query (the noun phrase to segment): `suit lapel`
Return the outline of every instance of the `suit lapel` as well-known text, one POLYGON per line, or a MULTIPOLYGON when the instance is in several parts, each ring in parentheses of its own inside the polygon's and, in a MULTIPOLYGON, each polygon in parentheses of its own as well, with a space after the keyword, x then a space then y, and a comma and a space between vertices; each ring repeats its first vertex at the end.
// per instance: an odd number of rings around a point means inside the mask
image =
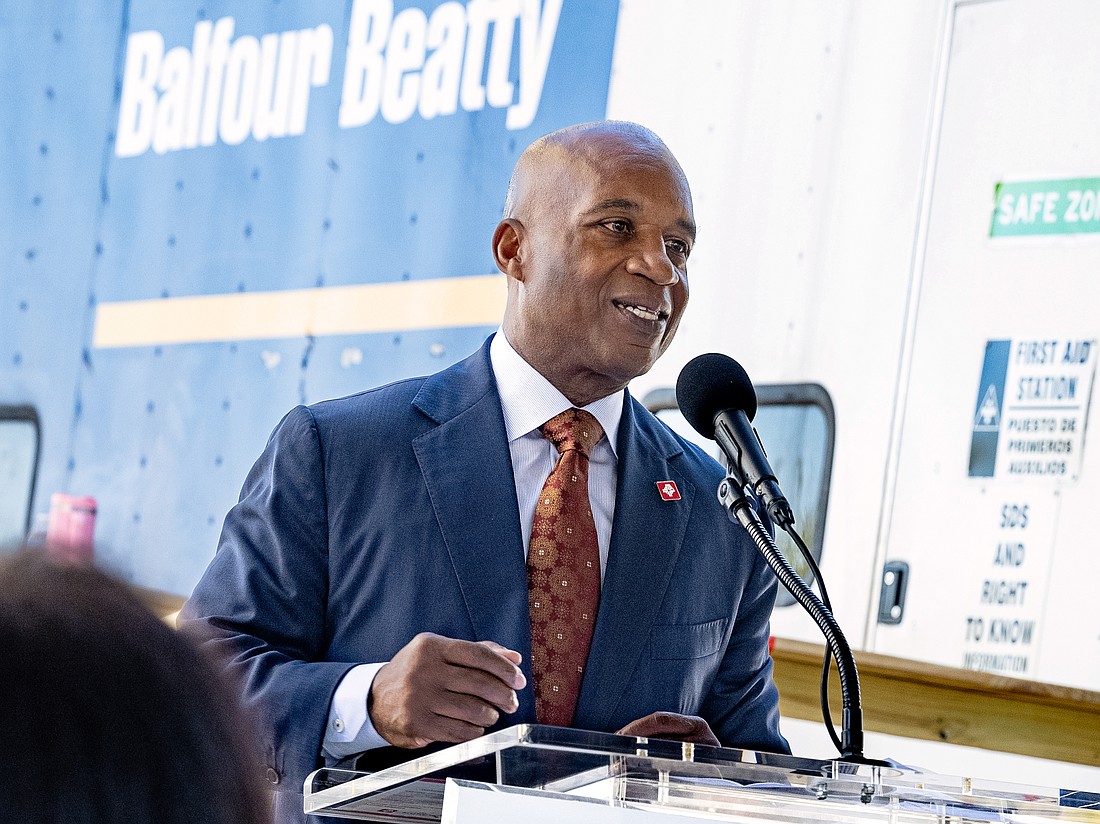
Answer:
POLYGON ((640 658, 646 654, 653 621, 663 598, 681 548, 696 488, 668 462, 683 450, 628 394, 620 427, 618 459, 619 473, 611 542, 595 632, 574 721, 576 727, 604 730, 628 685, 640 658), (681 500, 663 502, 655 482, 673 479, 679 489, 681 500))
POLYGON ((517 721, 534 720, 530 655, 526 570, 512 468, 499 396, 490 369, 487 343, 479 352, 452 368, 427 379, 412 404, 439 424, 413 440, 413 447, 478 640, 491 640, 521 653, 529 686, 520 693, 520 711, 512 717, 517 721))

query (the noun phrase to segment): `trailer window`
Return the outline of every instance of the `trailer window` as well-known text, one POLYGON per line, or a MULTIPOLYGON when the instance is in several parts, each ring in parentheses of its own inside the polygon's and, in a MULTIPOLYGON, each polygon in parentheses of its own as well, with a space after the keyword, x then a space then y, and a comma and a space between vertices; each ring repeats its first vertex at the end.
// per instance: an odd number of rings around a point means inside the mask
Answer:
MULTIPOLYGON (((754 423, 783 490, 792 505, 796 520, 795 527, 820 564, 829 493, 834 441, 834 409, 829 393, 820 384, 779 384, 756 386, 759 406, 754 423)), ((716 443, 701 436, 687 423, 678 409, 673 389, 657 389, 646 394, 642 402, 675 431, 700 446, 724 465, 725 461, 716 443)), ((790 563, 808 582, 809 571, 793 542, 784 532, 776 534, 776 543, 790 563)), ((781 586, 776 606, 790 606, 795 600, 781 586)))
POLYGON ((0 497, 0 547, 9 548, 22 540, 29 530, 39 454, 39 420, 34 408, 24 406, 0 406, 0 490, 4 490, 0 497))

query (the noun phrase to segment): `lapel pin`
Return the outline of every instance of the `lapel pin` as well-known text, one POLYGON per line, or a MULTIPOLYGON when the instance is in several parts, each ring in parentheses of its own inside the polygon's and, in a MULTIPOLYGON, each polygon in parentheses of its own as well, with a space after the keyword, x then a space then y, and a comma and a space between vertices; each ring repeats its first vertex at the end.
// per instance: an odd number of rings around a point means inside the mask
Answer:
POLYGON ((656 482, 659 493, 663 501, 676 501, 682 499, 675 482, 670 480, 656 482))

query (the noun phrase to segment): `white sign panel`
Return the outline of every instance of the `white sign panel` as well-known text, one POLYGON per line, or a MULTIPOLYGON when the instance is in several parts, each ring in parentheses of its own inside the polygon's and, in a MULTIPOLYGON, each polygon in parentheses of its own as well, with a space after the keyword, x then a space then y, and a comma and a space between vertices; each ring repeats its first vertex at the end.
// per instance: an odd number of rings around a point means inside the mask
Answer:
POLYGON ((971 446, 969 476, 980 477, 1076 480, 1080 469, 1088 409, 1096 363, 1096 341, 1052 337, 1042 339, 992 340, 987 342, 983 369, 978 388, 971 446))
POLYGON ((1040 626, 1045 606, 1052 540, 1057 511, 1056 501, 1051 496, 1036 495, 1009 500, 990 497, 977 515, 986 537, 976 541, 973 550, 979 559, 972 568, 963 596, 966 609, 961 666, 968 669, 1026 677, 1034 673, 1040 626))

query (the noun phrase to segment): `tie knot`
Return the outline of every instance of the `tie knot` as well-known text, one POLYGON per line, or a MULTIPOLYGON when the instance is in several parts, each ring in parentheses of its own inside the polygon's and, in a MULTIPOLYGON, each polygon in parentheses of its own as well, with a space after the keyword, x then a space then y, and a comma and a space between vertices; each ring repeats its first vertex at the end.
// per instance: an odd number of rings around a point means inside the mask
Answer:
POLYGON ((557 415, 541 426, 540 430, 545 438, 555 445, 559 453, 564 453, 569 450, 576 450, 588 457, 592 449, 603 435, 602 426, 592 414, 582 409, 572 408, 557 415))

